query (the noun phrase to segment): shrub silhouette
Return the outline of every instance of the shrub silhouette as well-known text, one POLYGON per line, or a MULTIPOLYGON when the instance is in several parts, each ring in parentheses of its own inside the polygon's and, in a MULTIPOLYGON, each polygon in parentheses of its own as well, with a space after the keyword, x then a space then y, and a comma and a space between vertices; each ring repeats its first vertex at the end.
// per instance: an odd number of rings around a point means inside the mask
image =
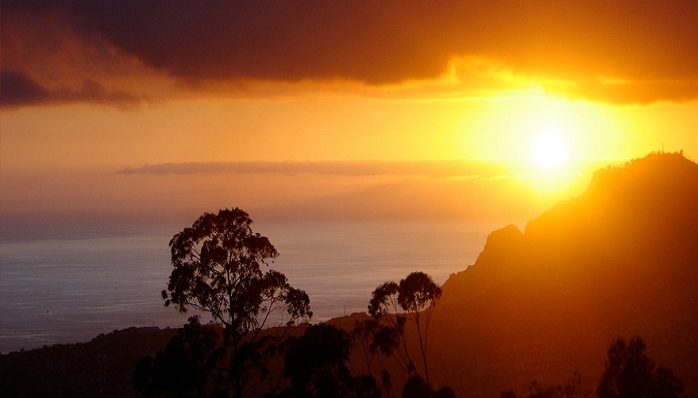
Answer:
POLYGON ((308 328, 301 337, 293 340, 286 352, 285 359, 284 373, 290 380, 291 386, 278 395, 282 397, 334 397, 339 398, 346 397, 381 398, 380 391, 372 377, 366 376, 353 377, 347 366, 352 344, 349 334, 345 331, 326 324, 318 324, 308 328))
POLYGON ((215 394, 216 390, 220 391, 223 387, 220 380, 215 384, 211 372, 218 366, 221 355, 218 333, 210 327, 200 325, 199 317, 191 317, 188 324, 178 331, 177 335, 170 340, 164 352, 158 353, 154 358, 147 356, 138 361, 133 378, 134 387, 148 396, 152 395, 157 391, 162 391, 173 397, 183 398, 194 397, 203 397, 215 394))
MULTIPOLYGON (((682 382, 674 376, 671 370, 662 366, 656 366, 651 358, 646 355, 646 346, 642 338, 635 336, 627 343, 620 336, 613 340, 607 352, 607 360, 605 364, 605 369, 598 382, 596 392, 597 398, 685 398, 682 382)), ((577 381, 544 389, 537 381, 532 381, 527 398, 585 398, 590 395, 590 391, 584 392, 581 388, 581 376, 576 372, 577 381)), ((506 390, 501 393, 501 398, 517 398, 513 390, 506 390)))
POLYGON ((620 337, 614 340, 608 350, 608 358, 604 372, 600 378, 596 392, 599 398, 686 398, 683 394, 683 386, 680 380, 674 376, 671 370, 662 366, 655 366, 653 360, 646 355, 646 345, 640 337, 635 336, 627 343, 620 337))
MULTIPOLYGON (((534 380, 529 387, 529 394, 524 398, 586 398, 591 395, 591 391, 584 391, 582 388, 582 381, 581 376, 578 372, 574 372, 574 380, 570 381, 563 385, 560 385, 544 388, 543 385, 534 380)), ((506 390, 501 393, 501 398, 516 398, 516 395, 513 390, 506 390)))

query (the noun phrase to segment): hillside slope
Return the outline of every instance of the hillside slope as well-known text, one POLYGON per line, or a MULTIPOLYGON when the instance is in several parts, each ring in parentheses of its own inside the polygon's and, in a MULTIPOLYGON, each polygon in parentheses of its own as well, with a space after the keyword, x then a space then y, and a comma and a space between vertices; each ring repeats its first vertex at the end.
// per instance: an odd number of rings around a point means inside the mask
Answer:
POLYGON ((120 398, 141 396, 133 387, 131 381, 136 361, 147 355, 152 355, 164 349, 168 342, 176 333, 175 329, 152 328, 131 328, 97 336, 89 342, 65 345, 61 344, 23 352, 16 352, 0 355, 0 397, 67 397, 74 398, 87 397, 120 398))
POLYGON ((512 388, 523 391, 533 379, 548 384, 561 384, 571 377, 574 371, 580 371, 588 389, 593 389, 604 365, 606 351, 613 337, 640 335, 648 345, 648 353, 658 363, 670 367, 684 383, 688 396, 698 396, 698 165, 677 154, 652 154, 622 166, 598 171, 584 194, 574 199, 560 203, 529 223, 523 233, 513 226, 493 232, 474 265, 450 277, 443 287, 444 293, 433 318, 431 362, 437 384, 450 384, 459 396, 496 397, 503 389, 512 388))

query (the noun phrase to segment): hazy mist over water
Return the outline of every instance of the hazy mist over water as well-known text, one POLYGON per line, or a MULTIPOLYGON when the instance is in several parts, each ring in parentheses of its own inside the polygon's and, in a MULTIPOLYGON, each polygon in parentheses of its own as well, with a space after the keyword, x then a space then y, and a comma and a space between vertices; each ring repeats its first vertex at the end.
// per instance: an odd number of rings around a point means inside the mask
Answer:
MULTIPOLYGON (((134 326, 181 326, 189 315, 164 306, 159 292, 165 287, 171 270, 168 242, 183 227, 163 226, 110 235, 108 230, 94 232, 95 237, 73 236, 69 239, 3 239, 0 243, 0 352, 5 353, 23 348, 30 349, 57 343, 85 342, 99 334, 134 326)), ((451 273, 461 271, 474 262, 484 245, 488 233, 505 225, 498 223, 436 222, 410 221, 329 222, 262 222, 253 224, 253 230, 267 236, 281 254, 270 267, 284 273, 293 286, 306 290, 310 297, 315 322, 366 309, 372 290, 382 282, 400 279, 416 269, 427 272, 441 285, 451 273)))

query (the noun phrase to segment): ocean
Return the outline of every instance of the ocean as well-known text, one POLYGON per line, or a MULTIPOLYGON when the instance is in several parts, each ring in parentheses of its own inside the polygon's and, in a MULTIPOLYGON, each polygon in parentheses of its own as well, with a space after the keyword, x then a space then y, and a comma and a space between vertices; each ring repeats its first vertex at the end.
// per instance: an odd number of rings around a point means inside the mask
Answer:
MULTIPOLYGON (((180 327, 190 315, 178 313, 173 307, 164 307, 160 292, 164 289, 171 270, 168 241, 181 227, 161 226, 128 232, 111 233, 107 230, 60 239, 43 238, 0 239, 0 352, 5 353, 22 349, 31 349, 53 344, 85 342, 100 334, 133 326, 180 327)), ((452 274, 474 263, 491 231, 505 225, 500 223, 390 221, 358 222, 274 222, 254 223, 253 229, 269 238, 281 255, 269 267, 285 274, 292 286, 305 290, 310 296, 314 322, 366 310, 373 289, 383 282, 402 279, 412 271, 425 271, 440 285, 452 274)))

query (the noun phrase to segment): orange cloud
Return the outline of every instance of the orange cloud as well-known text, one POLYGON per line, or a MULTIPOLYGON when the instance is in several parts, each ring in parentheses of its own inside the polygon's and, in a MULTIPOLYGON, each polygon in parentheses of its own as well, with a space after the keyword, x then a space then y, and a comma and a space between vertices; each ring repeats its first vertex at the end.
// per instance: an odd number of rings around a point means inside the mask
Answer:
MULTIPOLYGON (((189 90, 211 80, 225 82, 273 81, 282 82, 323 81, 352 81, 371 86, 393 85, 408 81, 437 79, 447 73, 454 58, 477 58, 487 60, 531 80, 566 82, 563 88, 541 84, 546 88, 572 96, 611 102, 683 101, 698 98, 698 3, 675 0, 660 2, 612 2, 597 0, 558 2, 496 0, 423 2, 419 1, 238 1, 216 2, 162 1, 21 1, 9 0, 2 3, 3 72, 10 84, 2 89, 12 100, 3 101, 3 106, 52 101, 137 101, 159 96, 164 90, 170 95, 182 94, 177 83, 186 83, 189 90), (90 81, 103 88, 91 91, 83 88, 90 81), (625 84, 598 84, 611 79, 625 84), (53 60, 49 69, 45 60, 53 60)), ((489 84, 472 75, 460 83, 468 87, 489 84)))

